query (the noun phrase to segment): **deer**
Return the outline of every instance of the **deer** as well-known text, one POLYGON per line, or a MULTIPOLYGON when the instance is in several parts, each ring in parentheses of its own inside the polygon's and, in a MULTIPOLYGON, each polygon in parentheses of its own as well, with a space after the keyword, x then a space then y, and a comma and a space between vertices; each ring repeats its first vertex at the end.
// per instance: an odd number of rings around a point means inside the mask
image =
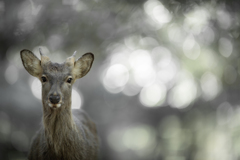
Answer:
POLYGON ((28 154, 28 159, 31 160, 94 160, 98 159, 99 143, 96 126, 95 124, 85 112, 79 109, 71 109, 71 94, 73 85, 76 80, 83 77, 90 71, 95 56, 91 53, 87 53, 75 60, 76 50, 71 57, 67 58, 64 63, 52 63, 49 57, 42 53, 41 49, 39 49, 41 60, 30 51, 26 49, 20 51, 21 59, 24 67, 29 74, 39 79, 42 85, 42 102, 43 110, 42 123, 41 127, 32 140, 30 150, 28 154))

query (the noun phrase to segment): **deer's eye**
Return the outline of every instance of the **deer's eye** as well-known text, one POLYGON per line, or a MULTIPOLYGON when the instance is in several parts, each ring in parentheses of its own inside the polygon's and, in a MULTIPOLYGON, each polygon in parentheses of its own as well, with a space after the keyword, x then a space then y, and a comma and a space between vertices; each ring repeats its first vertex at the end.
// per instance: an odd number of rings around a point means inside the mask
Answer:
POLYGON ((44 76, 41 77, 42 81, 42 82, 46 82, 47 80, 48 79, 44 76))
POLYGON ((68 78, 67 81, 67 83, 71 83, 72 82, 72 78, 68 78))

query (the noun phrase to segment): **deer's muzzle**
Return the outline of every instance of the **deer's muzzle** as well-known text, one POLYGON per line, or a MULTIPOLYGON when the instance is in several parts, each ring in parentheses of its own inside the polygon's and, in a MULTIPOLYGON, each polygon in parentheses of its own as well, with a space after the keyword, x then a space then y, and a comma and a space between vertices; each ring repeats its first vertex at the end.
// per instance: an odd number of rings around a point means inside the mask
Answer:
POLYGON ((60 95, 50 95, 49 97, 49 101, 53 104, 55 104, 59 103, 60 99, 60 95))
POLYGON ((50 107, 57 108, 61 107, 61 96, 58 94, 50 94, 48 98, 49 100, 48 101, 49 103, 48 104, 50 107))

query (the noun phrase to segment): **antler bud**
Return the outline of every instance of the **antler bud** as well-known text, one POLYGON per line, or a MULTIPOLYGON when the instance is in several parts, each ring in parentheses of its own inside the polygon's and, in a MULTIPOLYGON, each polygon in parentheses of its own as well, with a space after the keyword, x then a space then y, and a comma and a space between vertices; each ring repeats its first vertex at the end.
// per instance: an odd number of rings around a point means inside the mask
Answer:
POLYGON ((40 55, 42 56, 43 54, 42 55, 42 50, 43 49, 39 48, 40 55))
POLYGON ((72 56, 73 57, 75 58, 75 56, 77 52, 78 51, 75 51, 72 56))
POLYGON ((72 56, 67 58, 66 63, 70 65, 70 66, 74 66, 75 58, 76 52, 78 51, 75 51, 72 56))
POLYGON ((42 49, 40 47, 39 50, 41 57, 41 65, 42 65, 50 61, 49 57, 48 57, 42 53, 42 49))

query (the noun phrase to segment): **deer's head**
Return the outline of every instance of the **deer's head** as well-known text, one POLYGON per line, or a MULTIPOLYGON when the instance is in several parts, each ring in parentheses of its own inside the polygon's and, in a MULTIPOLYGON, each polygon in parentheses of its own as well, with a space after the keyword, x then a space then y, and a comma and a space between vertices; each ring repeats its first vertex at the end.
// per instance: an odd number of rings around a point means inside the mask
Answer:
POLYGON ((89 71, 92 65, 95 56, 91 53, 87 53, 82 56, 79 59, 75 60, 75 54, 67 59, 65 62, 60 64, 51 62, 49 58, 41 53, 40 49, 41 59, 40 61, 31 51, 25 49, 21 51, 21 57, 23 64, 25 68, 32 76, 37 77, 41 81, 42 85, 42 102, 44 107, 49 107, 54 109, 62 107, 71 107, 71 96, 72 86, 76 79, 78 79, 86 75, 89 71))

